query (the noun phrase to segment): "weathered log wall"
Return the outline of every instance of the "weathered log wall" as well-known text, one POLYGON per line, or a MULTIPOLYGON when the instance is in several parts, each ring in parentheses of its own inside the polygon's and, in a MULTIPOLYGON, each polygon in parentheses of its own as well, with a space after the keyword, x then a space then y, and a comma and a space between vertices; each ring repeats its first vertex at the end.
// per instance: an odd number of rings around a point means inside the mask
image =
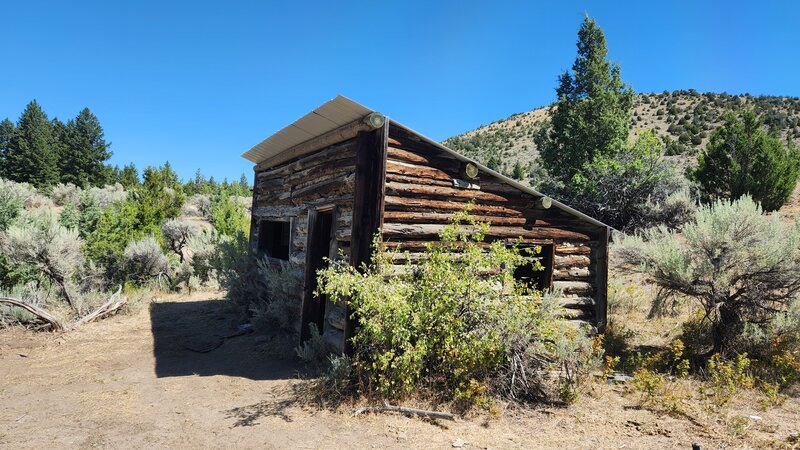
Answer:
MULTIPOLYGON (((355 188, 357 139, 351 139, 268 169, 256 171, 255 178, 250 240, 251 252, 256 253, 261 220, 291 221, 289 260, 297 268, 295 274, 302 289, 298 290, 297 301, 302 302, 305 289, 306 248, 309 229, 309 211, 334 208, 335 242, 331 250, 334 255, 340 250, 349 259, 355 188)), ((326 308, 326 319, 323 334, 331 338, 337 346, 341 348, 344 325, 344 312, 329 304, 326 308)))
POLYGON ((569 318, 602 324, 606 317, 599 317, 599 303, 605 301, 603 276, 600 272, 607 269, 597 262, 606 250, 602 242, 604 229, 554 207, 547 209, 537 209, 535 197, 486 172, 480 172, 476 180, 463 180, 464 162, 420 140, 402 128, 391 126, 389 133, 389 144, 387 153, 385 203, 383 236, 386 247, 399 247, 412 253, 406 259, 413 261, 428 242, 437 240, 439 233, 448 222, 452 213, 463 210, 469 202, 473 203, 471 210, 478 220, 492 223, 486 240, 513 240, 520 237, 531 242, 554 245, 552 286, 563 291, 562 302, 569 318))

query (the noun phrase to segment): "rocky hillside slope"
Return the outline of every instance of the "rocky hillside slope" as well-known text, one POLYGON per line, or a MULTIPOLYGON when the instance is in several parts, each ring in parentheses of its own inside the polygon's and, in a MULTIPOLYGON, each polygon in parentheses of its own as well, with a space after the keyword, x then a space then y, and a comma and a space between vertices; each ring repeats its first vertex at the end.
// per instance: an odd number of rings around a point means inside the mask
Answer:
MULTIPOLYGON (((684 165, 692 162, 696 153, 706 145, 711 131, 719 125, 723 114, 729 109, 753 108, 762 118, 766 125, 786 138, 797 140, 800 136, 800 98, 792 97, 737 95, 703 93, 690 90, 637 95, 632 124, 632 135, 643 129, 653 130, 664 140, 668 155, 684 165)), ((524 169, 522 179, 526 178, 538 153, 533 139, 539 129, 548 119, 547 112, 551 105, 527 112, 519 113, 446 140, 442 143, 509 176, 514 176, 514 166, 518 161, 524 169)))

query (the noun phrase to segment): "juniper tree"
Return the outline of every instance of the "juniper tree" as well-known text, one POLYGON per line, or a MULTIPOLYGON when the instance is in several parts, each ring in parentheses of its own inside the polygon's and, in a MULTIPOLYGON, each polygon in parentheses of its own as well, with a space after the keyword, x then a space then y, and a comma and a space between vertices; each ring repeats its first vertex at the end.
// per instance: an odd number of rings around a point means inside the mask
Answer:
POLYGON ((567 182, 597 155, 611 156, 625 146, 629 133, 634 96, 632 89, 622 81, 619 66, 608 60, 606 42, 603 32, 593 19, 586 16, 578 32, 577 56, 571 71, 561 74, 556 92, 558 98, 555 108, 550 109, 550 127, 542 129, 536 140, 542 160, 551 175, 567 182))
POLYGON ((723 198, 737 199, 747 194, 760 203, 765 210, 772 211, 779 209, 793 192, 800 174, 800 150, 791 144, 784 146, 776 135, 769 134, 763 127, 754 111, 748 110, 742 114, 742 119, 738 120, 731 111, 724 116, 724 123, 713 132, 704 152, 698 156, 698 167, 690 172, 690 177, 699 184, 705 201, 723 198))

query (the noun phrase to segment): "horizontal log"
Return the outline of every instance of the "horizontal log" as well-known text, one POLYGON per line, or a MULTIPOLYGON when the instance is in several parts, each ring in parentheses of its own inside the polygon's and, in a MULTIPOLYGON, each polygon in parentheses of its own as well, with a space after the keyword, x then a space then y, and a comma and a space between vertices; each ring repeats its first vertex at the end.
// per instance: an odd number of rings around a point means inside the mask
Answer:
POLYGON ((571 309, 593 309, 595 306, 595 302, 593 298, 589 297, 562 297, 558 299, 559 305, 564 308, 571 309))
POLYGON ((320 183, 311 185, 291 193, 291 198, 293 203, 298 204, 313 198, 323 198, 348 192, 353 192, 354 186, 355 174, 351 174, 345 177, 339 177, 320 183))
POLYGON ((591 296, 595 290, 591 283, 583 281, 553 281, 553 289, 561 290, 563 294, 574 294, 584 296, 591 296))
POLYGON ((355 138, 360 131, 370 131, 375 129, 375 123, 370 120, 368 115, 323 134, 312 138, 290 148, 276 155, 261 162, 256 166, 255 170, 259 171, 276 166, 337 143, 355 138))
MULTIPOLYGON (((497 227, 490 227, 485 236, 500 238, 514 238, 518 237, 527 238, 537 238, 541 239, 552 238, 556 238, 580 240, 588 240, 590 236, 579 233, 561 229, 544 227, 539 227, 531 229, 495 226, 497 227)), ((418 224, 405 224, 389 223, 384 225, 383 230, 385 236, 399 236, 409 238, 437 238, 446 225, 418 224)), ((462 226, 462 230, 467 231, 471 230, 472 227, 462 226)))
POLYGON ((263 207, 257 207, 252 210, 252 215, 258 218, 283 218, 296 216, 305 209, 303 206, 265 206, 263 207))
MULTIPOLYGON (((417 223, 440 224, 446 224, 451 222, 453 215, 449 213, 423 212, 386 211, 384 214, 384 222, 388 223, 392 222, 397 223, 417 223)), ((510 217, 479 215, 473 215, 476 221, 487 222, 493 225, 525 225, 528 221, 523 217, 510 217)))
MULTIPOLYGON (((411 164, 389 159, 387 162, 386 171, 389 173, 417 177, 423 179, 430 179, 447 181, 451 181, 453 177, 449 174, 441 170, 435 168, 411 164)), ((424 180, 419 180, 420 184, 424 183, 424 180)))
MULTIPOLYGON (((393 195, 386 195, 385 202, 387 206, 386 211, 425 211, 448 212, 455 212, 462 211, 467 208, 468 203, 463 201, 434 200, 428 199, 405 197, 393 195)), ((473 204, 469 207, 472 213, 488 214, 500 216, 515 216, 522 217, 523 215, 519 210, 512 207, 496 205, 473 204)))
POLYGON ((591 270, 587 267, 569 267, 571 268, 554 269, 553 274, 553 280, 574 281, 588 281, 591 277, 591 270))
POLYGON ((304 179, 298 179, 294 183, 286 185, 286 189, 289 190, 293 193, 301 190, 307 187, 324 183, 330 180, 341 179, 345 179, 349 177, 354 177, 355 171, 355 166, 350 166, 348 171, 330 173, 316 177, 304 179))
POLYGON ((387 151, 387 155, 389 159, 391 159, 422 165, 430 165, 433 159, 414 152, 413 152, 397 148, 400 144, 395 140, 393 143, 391 137, 387 151))
POLYGON ((308 179, 312 179, 318 176, 337 172, 346 171, 350 168, 355 166, 355 155, 351 148, 346 152, 341 152, 332 154, 325 158, 315 161, 314 164, 303 169, 289 170, 285 168, 275 173, 268 177, 260 177, 255 186, 257 190, 268 190, 290 186, 308 179))
POLYGON ((564 309, 562 313, 562 317, 569 320, 574 320, 589 321, 594 319, 596 315, 594 311, 589 310, 575 309, 564 309))
POLYGON ((557 245, 554 252, 558 255, 587 255, 591 254, 592 250, 591 246, 587 245, 557 245))
MULTIPOLYGON (((429 240, 425 241, 415 240, 390 240, 386 237, 382 244, 384 248, 402 251, 423 251, 430 245, 435 245, 439 244, 438 240, 429 240)), ((483 242, 473 244, 481 248, 489 248, 490 244, 483 242)), ((459 243, 452 243, 457 247, 459 243)))
POLYGON ((456 199, 465 201, 476 200, 498 203, 511 203, 508 198, 498 195, 477 190, 461 189, 436 186, 428 186, 412 184, 390 182, 386 184, 386 191, 387 195, 391 195, 410 196, 415 197, 420 196, 430 198, 456 199))
POLYGON ((353 157, 329 162, 323 165, 315 166, 292 175, 288 177, 283 178, 284 185, 296 185, 325 176, 346 173, 355 171, 355 158, 353 154, 353 157))
POLYGON ((588 256, 582 255, 569 255, 563 256, 556 254, 554 258, 554 266, 558 268, 571 267, 587 267, 591 264, 591 260, 588 256))
POLYGON ((429 179, 421 179, 417 177, 395 174, 388 173, 386 176, 386 182, 393 182, 414 184, 419 182, 424 181, 425 184, 433 186, 452 187, 453 183, 452 181, 429 179))
POLYGON ((267 169, 260 169, 256 168, 256 181, 266 180, 272 178, 278 178, 287 176, 315 166, 319 166, 332 161, 355 158, 355 140, 353 139, 323 148, 316 152, 307 155, 295 161, 267 169))

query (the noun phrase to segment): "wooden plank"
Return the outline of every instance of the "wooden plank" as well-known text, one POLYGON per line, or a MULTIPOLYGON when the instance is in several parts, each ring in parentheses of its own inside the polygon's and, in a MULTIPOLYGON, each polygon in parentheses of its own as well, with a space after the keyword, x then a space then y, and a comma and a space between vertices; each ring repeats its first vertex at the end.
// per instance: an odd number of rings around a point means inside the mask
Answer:
MULTIPOLYGON (((355 197, 353 211, 350 253, 350 262, 354 267, 359 268, 370 262, 372 255, 371 245, 373 237, 383 226, 383 219, 385 196, 389 120, 387 118, 383 127, 371 132, 361 132, 357 138, 356 161, 355 197)), ((349 307, 346 314, 348 320, 345 329, 346 352, 352 352, 351 342, 356 324, 351 318, 349 307)))
POLYGON ((608 284, 608 263, 609 257, 608 248, 610 237, 610 228, 604 227, 600 232, 600 238, 595 259, 596 283, 597 288, 595 293, 596 307, 596 324, 600 332, 604 332, 607 322, 607 306, 608 284))

